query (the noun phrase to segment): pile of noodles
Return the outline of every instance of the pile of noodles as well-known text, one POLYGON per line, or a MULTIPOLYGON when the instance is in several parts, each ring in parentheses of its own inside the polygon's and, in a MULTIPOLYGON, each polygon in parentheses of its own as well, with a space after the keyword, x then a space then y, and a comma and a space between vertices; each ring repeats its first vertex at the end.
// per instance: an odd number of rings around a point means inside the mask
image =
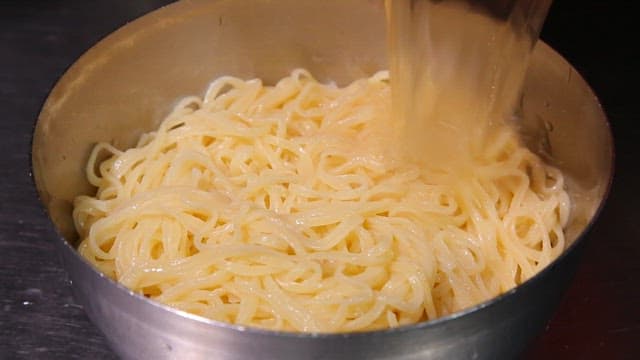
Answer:
POLYGON ((495 297, 531 277, 561 253, 564 247, 563 227, 568 220, 570 203, 560 171, 546 164, 520 144, 514 133, 505 127, 482 153, 474 155, 473 176, 461 177, 404 162, 393 156, 392 128, 388 74, 382 72, 342 88, 317 82, 305 70, 296 70, 273 86, 264 86, 260 81, 223 77, 212 83, 204 98, 190 97, 180 102, 155 132, 143 135, 136 146, 123 152, 103 142, 94 148, 87 167, 88 180, 98 188, 95 195, 76 198, 73 216, 82 241, 78 251, 101 271, 132 290, 180 310, 229 323, 289 331, 322 332, 357 331, 392 327, 432 319, 495 297))

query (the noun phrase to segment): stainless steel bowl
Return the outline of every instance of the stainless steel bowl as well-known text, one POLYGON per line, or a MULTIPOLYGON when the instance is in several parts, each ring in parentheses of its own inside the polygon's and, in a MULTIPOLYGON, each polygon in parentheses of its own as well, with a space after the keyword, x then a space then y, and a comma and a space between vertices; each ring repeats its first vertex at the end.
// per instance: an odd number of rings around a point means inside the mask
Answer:
POLYGON ((269 358, 319 358, 333 359, 368 358, 501 359, 517 356, 548 321, 575 269, 587 231, 602 204, 611 182, 613 149, 610 131, 601 107, 586 83, 565 60, 542 42, 536 48, 524 90, 522 130, 530 147, 546 156, 574 180, 569 190, 576 203, 568 234, 571 245, 554 263, 524 284, 499 297, 459 313, 436 320, 390 330, 347 334, 298 334, 259 330, 214 322, 168 308, 133 293, 97 272, 78 255, 73 245, 77 239, 71 223, 71 204, 75 195, 92 192, 82 172, 91 146, 100 141, 108 141, 119 147, 131 146, 141 133, 154 129, 178 97, 203 92, 208 81, 226 73, 243 77, 259 77, 272 82, 286 75, 294 67, 306 67, 321 79, 344 83, 386 68, 384 14, 380 0, 221 0, 217 1, 191 0, 170 5, 128 24, 96 45, 76 62, 55 86, 42 110, 35 130, 32 153, 33 171, 38 192, 59 235, 55 240, 70 278, 76 300, 83 306, 94 324, 102 330, 114 351, 126 359, 269 358))

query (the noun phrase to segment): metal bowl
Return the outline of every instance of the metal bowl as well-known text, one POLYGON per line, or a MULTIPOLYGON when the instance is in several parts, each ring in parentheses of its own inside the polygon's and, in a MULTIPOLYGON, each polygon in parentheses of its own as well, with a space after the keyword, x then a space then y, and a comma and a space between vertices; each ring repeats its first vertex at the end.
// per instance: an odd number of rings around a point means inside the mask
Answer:
POLYGON ((268 331, 220 323, 180 312, 137 295, 102 275, 77 254, 74 245, 77 239, 70 216, 74 196, 92 191, 82 171, 93 143, 106 140, 121 148, 133 145, 139 135, 155 128, 177 98, 203 92, 208 82, 223 74, 262 78, 272 83, 296 67, 306 67, 320 79, 344 83, 386 68, 384 10, 379 0, 274 0, 216 1, 194 0, 179 2, 149 14, 121 28, 84 54, 59 81, 43 107, 34 133, 32 159, 35 182, 42 201, 58 233, 56 243, 69 276, 76 300, 83 305, 92 322, 102 330, 116 354, 128 359, 262 358, 267 359, 304 358, 333 359, 368 358, 501 359, 517 356, 548 321, 571 278, 580 255, 584 237, 607 194, 612 175, 613 144, 603 110, 587 84, 563 58, 542 42, 537 45, 526 81, 522 104, 523 114, 522 130, 530 147, 545 156, 573 179, 568 190, 575 201, 574 216, 567 231, 570 246, 556 261, 529 281, 501 296, 464 311, 432 321, 389 330, 343 334, 303 334, 268 331))

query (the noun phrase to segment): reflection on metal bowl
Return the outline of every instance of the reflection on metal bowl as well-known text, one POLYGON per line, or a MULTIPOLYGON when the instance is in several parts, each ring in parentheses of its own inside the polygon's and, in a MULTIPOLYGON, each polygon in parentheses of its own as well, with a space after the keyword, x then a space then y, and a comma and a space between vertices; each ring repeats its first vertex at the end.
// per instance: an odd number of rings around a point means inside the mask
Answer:
POLYGON ((344 83, 386 68, 384 10, 379 1, 361 0, 314 1, 277 0, 216 1, 194 0, 175 3, 132 22, 99 43, 76 62, 55 87, 42 110, 35 131, 33 143, 33 170, 40 197, 60 236, 55 240, 73 285, 74 294, 96 326, 103 331, 115 352, 126 359, 197 358, 285 358, 379 358, 490 359, 515 357, 546 324, 572 276, 581 251, 584 236, 606 197, 612 174, 613 145, 608 125, 599 103, 589 87, 564 59, 543 43, 538 43, 526 81, 523 99, 523 131, 531 148, 543 152, 572 179, 569 190, 575 201, 574 217, 566 233, 571 245, 555 262, 529 281, 499 297, 459 313, 436 320, 390 330, 343 334, 295 334, 253 329, 210 321, 177 311, 133 293, 94 270, 73 248, 76 238, 71 219, 71 202, 76 195, 92 191, 82 172, 92 145, 105 140, 121 148, 131 146, 140 134, 154 129, 178 97, 203 92, 208 82, 221 75, 263 78, 268 84, 284 76, 294 67, 305 67, 320 79, 344 83))

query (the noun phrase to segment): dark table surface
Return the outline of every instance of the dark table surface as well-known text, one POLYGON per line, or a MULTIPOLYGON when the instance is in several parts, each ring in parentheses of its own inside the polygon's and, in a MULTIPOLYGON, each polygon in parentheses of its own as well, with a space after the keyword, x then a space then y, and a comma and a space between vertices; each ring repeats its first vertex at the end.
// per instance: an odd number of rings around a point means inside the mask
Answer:
MULTIPOLYGON (((0 0, 0 186, 0 359, 114 359, 101 334, 88 320, 81 307, 74 303, 54 247, 47 219, 42 212, 30 177, 29 160, 31 133, 40 108, 53 85, 75 59, 101 38, 127 22, 171 1, 168 0, 18 0, 10 1, 0 0)), ((639 173, 640 111, 637 49, 639 42, 631 33, 638 14, 632 10, 633 1, 579 1, 555 0, 541 37, 569 60, 582 74, 598 94, 609 117, 616 142, 616 176, 611 194, 600 219, 593 229, 577 274, 554 318, 525 354, 525 358, 607 359, 640 358, 640 242, 639 173)))

